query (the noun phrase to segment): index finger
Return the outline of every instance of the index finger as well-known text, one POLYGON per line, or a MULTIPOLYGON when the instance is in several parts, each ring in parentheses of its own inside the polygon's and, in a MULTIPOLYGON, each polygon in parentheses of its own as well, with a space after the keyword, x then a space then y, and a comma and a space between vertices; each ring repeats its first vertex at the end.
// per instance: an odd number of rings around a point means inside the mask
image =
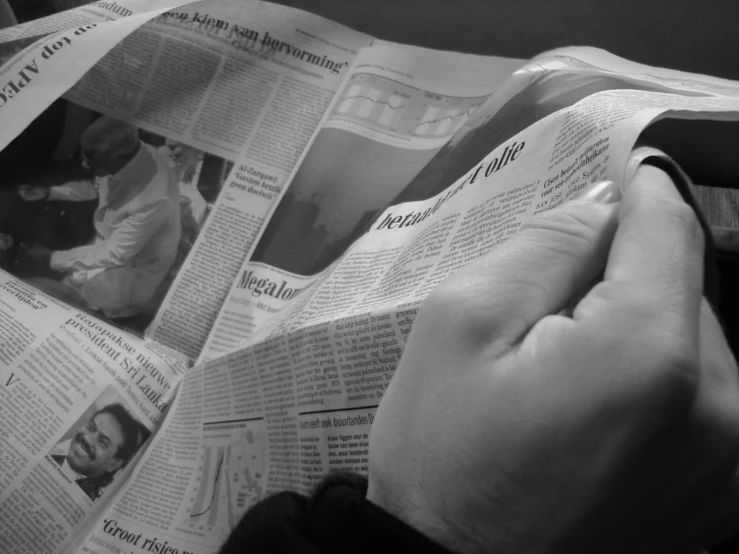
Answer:
POLYGON ((669 321, 695 325, 689 336, 697 337, 697 325, 703 289, 704 267, 704 234, 693 209, 685 202, 668 174, 654 166, 642 165, 624 194, 620 209, 618 226, 606 266, 604 284, 612 288, 610 292, 614 301, 626 306, 651 309, 665 324, 669 321))

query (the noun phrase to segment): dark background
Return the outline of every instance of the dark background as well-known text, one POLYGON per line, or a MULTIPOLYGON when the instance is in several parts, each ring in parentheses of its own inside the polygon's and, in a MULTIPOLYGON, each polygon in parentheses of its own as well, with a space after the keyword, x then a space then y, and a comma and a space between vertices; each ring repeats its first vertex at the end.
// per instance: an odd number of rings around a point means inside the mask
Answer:
MULTIPOLYGON (((700 1, 672 0, 559 0, 555 2, 544 0, 282 0, 277 2, 321 15, 382 39, 446 50, 514 57, 529 58, 547 49, 570 45, 588 45, 600 47, 635 61, 735 79, 739 78, 739 35, 736 30, 739 19, 739 3, 733 0, 704 0, 700 1)), ((53 13, 56 9, 90 3, 83 0, 9 0, 20 20, 24 21, 53 13)))

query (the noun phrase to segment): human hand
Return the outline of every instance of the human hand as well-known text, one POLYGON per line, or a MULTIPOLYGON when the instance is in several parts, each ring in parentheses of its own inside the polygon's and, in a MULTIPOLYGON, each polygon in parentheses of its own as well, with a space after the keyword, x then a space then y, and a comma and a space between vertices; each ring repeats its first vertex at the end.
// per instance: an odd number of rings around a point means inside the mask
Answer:
POLYGON ((33 185, 21 185, 17 187, 17 191, 23 200, 31 202, 48 199, 50 194, 50 188, 33 185))
POLYGON ((534 218, 519 234, 441 284, 423 304, 396 373, 379 407, 371 431, 368 499, 454 551, 462 553, 693 553, 731 536, 739 527, 739 388, 737 368, 715 316, 703 296, 703 234, 692 209, 684 203, 667 174, 652 166, 641 166, 619 205, 578 199, 534 218), (570 318, 558 313, 579 298, 570 318), (603 280, 592 285, 605 268, 603 280))

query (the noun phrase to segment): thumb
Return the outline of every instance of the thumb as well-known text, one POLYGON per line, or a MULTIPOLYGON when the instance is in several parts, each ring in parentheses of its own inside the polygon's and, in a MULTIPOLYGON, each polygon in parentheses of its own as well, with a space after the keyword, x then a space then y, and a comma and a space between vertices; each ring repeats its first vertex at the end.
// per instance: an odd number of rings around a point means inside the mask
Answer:
POLYGON ((439 286, 426 301, 425 307, 430 310, 436 309, 455 324, 462 325, 467 332, 461 335, 489 347, 498 341, 503 349, 517 343, 539 319, 547 315, 557 313, 582 293, 604 269, 617 224, 617 204, 621 193, 614 182, 605 181, 591 186, 579 197, 551 210, 536 215, 523 225, 518 233, 483 257, 462 269, 439 286))

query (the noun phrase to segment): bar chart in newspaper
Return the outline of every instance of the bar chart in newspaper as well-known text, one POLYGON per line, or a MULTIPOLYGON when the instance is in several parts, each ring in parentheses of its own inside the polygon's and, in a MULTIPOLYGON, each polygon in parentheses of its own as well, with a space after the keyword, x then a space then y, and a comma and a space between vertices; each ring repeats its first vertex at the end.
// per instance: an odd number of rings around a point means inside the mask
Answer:
POLYGON ((352 76, 335 108, 334 117, 353 121, 362 125, 410 137, 435 138, 450 136, 460 129, 476 109, 483 104, 487 96, 470 98, 440 95, 419 89, 391 79, 375 75, 359 73, 352 76))

